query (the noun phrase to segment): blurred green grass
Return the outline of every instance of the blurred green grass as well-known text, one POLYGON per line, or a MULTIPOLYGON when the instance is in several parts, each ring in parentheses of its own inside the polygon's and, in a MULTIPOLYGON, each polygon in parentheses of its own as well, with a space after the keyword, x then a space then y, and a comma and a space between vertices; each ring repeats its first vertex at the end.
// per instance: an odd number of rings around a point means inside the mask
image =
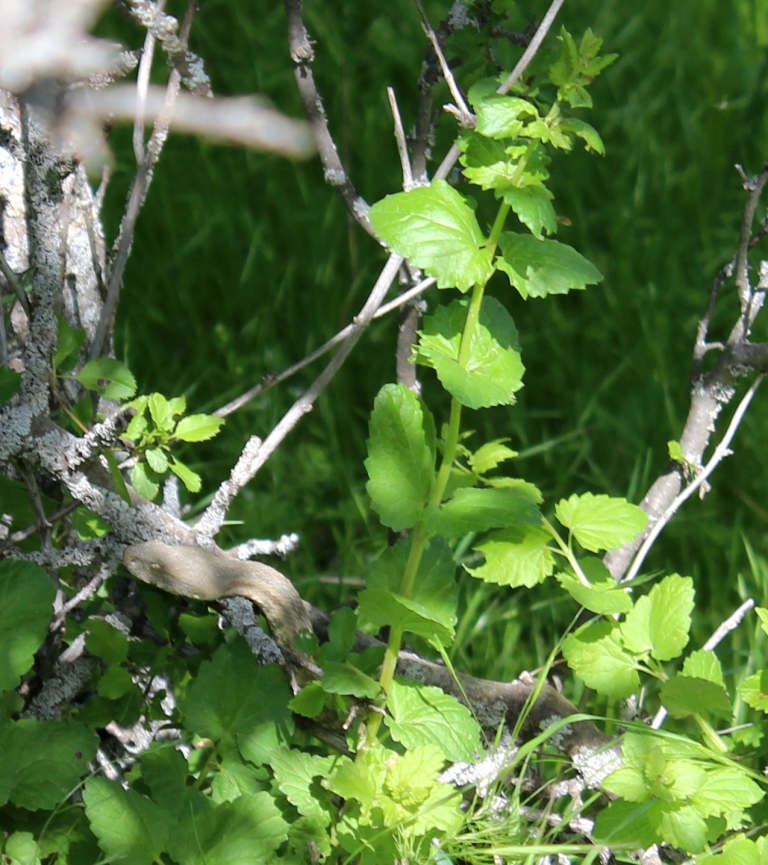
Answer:
MULTIPOLYGON (((629 8, 616 0, 568 0, 561 20, 576 36, 591 26, 620 57, 591 88, 596 108, 584 115, 606 141, 605 159, 578 152, 557 157, 552 167, 556 209, 573 223, 558 235, 596 263, 606 277, 600 286, 562 298, 523 302, 499 279, 490 290, 508 305, 521 331, 527 382, 516 407, 466 415, 478 441, 508 435, 521 454, 517 470, 542 488, 550 506, 562 496, 589 490, 639 499, 666 462, 666 442, 679 436, 687 408, 691 349, 710 281, 735 249, 743 197, 734 162, 755 173, 765 158, 766 49, 751 0, 674 4, 653 0, 629 8)), ((300 165, 172 135, 162 157, 136 236, 118 323, 119 343, 144 390, 186 395, 194 411, 209 411, 315 348, 349 321, 361 304, 383 261, 383 253, 351 220, 323 179, 318 161, 300 165)), ((224 541, 299 531, 302 545, 286 566, 308 598, 328 604, 344 599, 347 590, 309 579, 318 574, 361 577, 387 540, 365 498, 363 465, 368 413, 380 384, 394 379, 395 321, 375 323, 326 393, 234 505, 224 541)), ((306 18, 317 48, 316 74, 340 151, 361 194, 371 202, 400 187, 400 174, 384 90, 395 86, 406 125, 412 123, 418 74, 425 43, 412 3, 366 4, 309 0, 306 18)), ((768 397, 760 393, 706 499, 689 503, 663 536, 647 563, 649 569, 692 574, 702 603, 695 624, 694 644, 699 645, 746 593, 766 604, 767 474, 763 447, 768 397)), ((460 589, 467 614, 455 652, 463 669, 502 679, 541 664, 575 611, 547 586, 528 593, 483 586, 463 576, 460 589)), ((192 47, 204 57, 217 94, 262 92, 288 113, 300 115, 280 6, 207 0, 196 19, 192 47)), ((210 491, 226 476, 248 434, 265 435, 319 368, 314 367, 230 417, 222 435, 186 455, 210 491)), ((115 131, 116 172, 105 212, 113 236, 132 168, 129 131, 115 131)), ((726 643, 726 664, 737 669, 754 647, 749 627, 726 643)), ((715 323, 723 333, 737 312, 734 297, 726 291, 715 323)), ((542 15, 547 5, 539 1, 517 10, 515 25, 524 28, 529 14, 542 15)), ((441 159, 452 125, 442 120, 434 156, 441 159)), ((427 8, 434 23, 447 11, 434 1, 427 8)), ((443 409, 442 395, 426 381, 426 393, 443 409)), ((107 18, 104 30, 125 26, 107 18)))

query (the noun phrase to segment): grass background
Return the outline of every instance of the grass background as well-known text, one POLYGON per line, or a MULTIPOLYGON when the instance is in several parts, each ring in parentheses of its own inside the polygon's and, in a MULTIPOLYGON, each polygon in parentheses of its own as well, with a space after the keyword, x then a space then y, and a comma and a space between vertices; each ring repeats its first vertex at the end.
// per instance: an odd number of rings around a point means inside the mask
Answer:
MULTIPOLYGON (((608 155, 558 154, 552 167, 556 210, 572 222, 557 235, 596 263, 606 277, 599 286, 561 298, 524 302, 500 281, 489 289, 509 307, 521 332, 527 383, 515 407, 466 415, 478 441, 507 435, 521 454, 516 470, 540 486, 550 507, 562 496, 589 490, 639 499, 666 462, 666 442, 679 436, 686 415, 691 348, 712 277, 734 253, 743 195, 734 163, 755 173, 767 157, 765 107, 768 84, 764 0, 698 0, 695 6, 650 0, 630 7, 618 0, 567 0, 560 20, 578 37, 589 26, 605 39, 604 51, 621 55, 591 88, 596 108, 584 116, 602 135, 608 155)), ((119 346, 145 393, 186 394, 191 411, 211 411, 263 377, 298 360, 346 324, 360 307, 384 259, 382 250, 348 219, 342 204, 324 183, 319 162, 299 164, 173 135, 166 147, 137 230, 118 323, 119 346)), ((363 464, 368 415, 378 387, 394 378, 395 320, 375 323, 326 393, 235 504, 222 542, 298 531, 302 548, 284 565, 306 597, 327 607, 349 595, 344 580, 362 578, 387 539, 365 497, 363 464)), ((398 189, 401 180, 384 87, 395 87, 407 128, 411 124, 425 39, 410 0, 385 4, 307 0, 306 21, 316 44, 316 74, 339 149, 359 192, 370 202, 398 189)), ((712 494, 687 504, 646 562, 649 569, 694 576, 698 602, 693 644, 700 645, 724 616, 748 595, 766 605, 768 486, 764 445, 768 392, 762 392, 737 437, 734 454, 715 475, 712 494)), ((575 610, 548 585, 529 592, 482 585, 461 577, 464 614, 455 650, 457 667, 493 678, 509 678, 541 664, 575 610)), ((192 47, 203 56, 217 94, 266 93, 280 109, 299 116, 281 4, 205 0, 194 24, 192 47)), ((249 434, 265 435, 317 371, 317 365, 230 417, 220 437, 186 454, 210 491, 225 477, 249 434)), ((133 170, 129 129, 113 131, 116 165, 105 213, 113 237, 133 170)), ((721 654, 730 674, 758 661, 766 648, 750 623, 728 640, 721 654)), ((115 17, 106 17, 101 29, 137 46, 142 35, 115 17)), ((512 24, 524 30, 531 16, 542 16, 547 5, 537 0, 512 9, 512 24)), ((734 294, 724 293, 714 327, 725 334, 737 312, 734 294)), ((444 118, 437 133, 436 161, 444 154, 454 129, 444 118)), ((433 24, 445 14, 449 3, 426 3, 433 24)), ((427 380, 427 392, 438 415, 447 404, 427 380)), ((754 339, 765 339, 765 324, 759 323, 754 339)), ((499 48, 512 62, 520 51, 499 48)))

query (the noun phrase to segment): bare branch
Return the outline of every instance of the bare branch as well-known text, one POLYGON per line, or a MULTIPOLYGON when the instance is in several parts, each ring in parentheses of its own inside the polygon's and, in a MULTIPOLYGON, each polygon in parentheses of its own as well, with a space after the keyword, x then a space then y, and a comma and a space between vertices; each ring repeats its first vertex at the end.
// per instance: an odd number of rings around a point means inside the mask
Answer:
POLYGON ((408 191, 413 188, 414 184, 413 177, 406 140, 401 118, 393 87, 387 87, 387 93, 391 111, 393 116, 395 136, 403 177, 403 190, 408 191))
POLYGON ((305 115, 309 123, 323 167, 325 179, 340 195, 352 217, 370 236, 377 237, 368 217, 369 205, 357 192, 342 163, 330 132, 322 101, 315 84, 312 67, 314 56, 313 48, 303 21, 302 0, 285 0, 291 58, 294 64, 295 76, 305 115))
MULTIPOLYGON (((351 324, 345 327, 324 344, 297 363, 276 375, 266 375, 261 382, 224 406, 216 410, 213 415, 219 417, 224 417, 239 409, 250 401, 293 375, 326 353, 345 339, 353 332, 355 325, 351 324)), ((430 277, 423 280, 391 301, 379 307, 372 318, 377 319, 402 306, 417 296, 435 283, 435 279, 430 277)))

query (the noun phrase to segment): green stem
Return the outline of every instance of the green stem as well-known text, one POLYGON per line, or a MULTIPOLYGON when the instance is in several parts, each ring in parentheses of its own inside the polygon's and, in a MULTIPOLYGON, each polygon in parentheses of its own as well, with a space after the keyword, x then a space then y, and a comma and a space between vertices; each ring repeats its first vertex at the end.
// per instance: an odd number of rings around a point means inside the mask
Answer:
MULTIPOLYGON (((454 397, 451 401, 450 413, 441 462, 427 505, 438 506, 442 501, 456 456, 460 434, 462 404, 454 397)), ((426 546, 432 535, 421 521, 414 528, 411 547, 402 577, 399 594, 409 599, 412 595, 419 566, 426 546)), ((470 301, 459 348, 458 363, 464 369, 470 359, 472 341, 478 324, 486 282, 474 285, 470 301)), ((384 692, 388 692, 394 677, 404 632, 402 627, 392 626, 390 633, 378 683, 384 692)), ((491 231, 486 247, 493 258, 510 205, 502 201, 491 231)), ((379 713, 374 713, 369 718, 366 740, 367 744, 375 742, 383 718, 379 713)))

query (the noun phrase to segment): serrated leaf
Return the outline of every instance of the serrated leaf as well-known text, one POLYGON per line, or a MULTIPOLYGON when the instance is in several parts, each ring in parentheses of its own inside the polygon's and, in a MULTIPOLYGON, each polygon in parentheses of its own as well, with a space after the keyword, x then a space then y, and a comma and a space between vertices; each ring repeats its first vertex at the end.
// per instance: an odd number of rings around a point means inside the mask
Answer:
POLYGON ((32 811, 42 809, 49 810, 60 806, 88 771, 88 764, 95 757, 98 741, 95 732, 75 722, 23 719, 15 722, 3 730, 4 743, 11 753, 12 767, 4 760, 3 774, 8 773, 13 779, 9 799, 16 806, 32 811))
POLYGON ((730 700, 724 687, 702 678, 678 675, 665 682, 661 690, 660 697, 661 701, 672 717, 679 718, 697 714, 709 713, 724 718, 731 718, 733 711, 730 700))
POLYGON ((416 395, 402 385, 384 385, 376 397, 370 423, 368 445, 368 458, 364 461, 369 478, 366 488, 383 524, 396 531, 412 527, 419 519, 429 496, 434 477, 434 452, 427 442, 423 405, 416 395))
POLYGON ((394 252, 405 257, 414 265, 423 269, 427 274, 436 278, 438 288, 456 287, 464 293, 475 284, 485 284, 493 271, 491 255, 484 247, 486 239, 481 231, 474 213, 461 195, 444 180, 435 180, 430 187, 420 187, 407 192, 390 195, 373 205, 370 211, 370 219, 376 231, 394 252))
POLYGON ((692 652, 685 660, 683 666, 682 675, 704 679, 717 685, 724 687, 724 678, 721 663, 713 651, 703 649, 692 652))
POLYGON ((403 679, 397 679, 391 683, 386 705, 392 717, 386 717, 386 723, 393 738, 409 749, 428 744, 436 745, 445 760, 451 761, 476 759, 476 754, 480 749, 480 728, 467 708, 453 697, 438 688, 403 679))
POLYGON ((96 391, 107 399, 122 400, 129 399, 136 393, 136 380, 126 365, 116 359, 104 357, 89 361, 75 377, 87 389, 96 391))
POLYGON ((552 539, 546 530, 537 526, 525 526, 494 532, 473 548, 485 556, 485 564, 476 568, 465 568, 470 574, 487 582, 516 587, 524 586, 531 587, 541 582, 554 571, 554 557, 548 546, 552 539))
POLYGON ((195 493, 199 492, 201 488, 201 479, 200 475, 196 473, 175 457, 171 457, 169 463, 169 468, 182 482, 188 491, 195 493))
POLYGON ((581 606, 597 614, 608 615, 627 613, 632 609, 632 601, 624 589, 619 585, 599 559, 588 557, 578 561, 591 585, 586 586, 572 573, 556 573, 556 578, 561 585, 581 606))
POLYGON ((739 685, 737 689, 739 694, 746 704, 755 709, 768 713, 768 669, 764 669, 744 679, 739 685))
POLYGON ((18 686, 21 677, 32 665, 34 655, 45 640, 52 615, 56 590, 48 574, 40 567, 30 562, 7 560, 0 561, 0 664, 0 691, 12 690, 18 686))
POLYGON ((649 652, 658 660, 665 661, 678 657, 687 644, 691 621, 690 615, 693 608, 693 580, 672 574, 653 587, 649 595, 639 598, 621 626, 622 638, 628 649, 639 654, 649 652))
POLYGON ((572 289, 583 289, 588 284, 595 284, 602 279, 602 275, 594 265, 570 247, 552 240, 539 240, 529 235, 505 232, 499 238, 499 245, 504 257, 495 259, 497 268, 507 274, 511 283, 525 300, 529 297, 544 297, 549 294, 563 294, 572 289))
POLYGON ((173 438, 188 442, 198 442, 208 440, 217 435, 225 419, 204 414, 194 414, 180 419, 173 433, 173 438))
POLYGON ((563 642, 563 654, 569 666, 587 685, 602 694, 617 699, 625 698, 638 691, 640 683, 633 659, 624 649, 618 638, 617 627, 613 622, 601 621, 584 627, 563 642))
POLYGON ((570 118, 565 120, 561 120, 559 124, 559 129, 563 132, 575 135, 583 140, 587 151, 594 152, 604 156, 605 148, 602 140, 598 132, 589 124, 577 118, 570 118))
POLYGON ((507 437, 485 443, 468 458, 469 465, 478 475, 482 475, 494 469, 502 462, 516 457, 518 453, 505 445, 504 442, 509 441, 507 437))
POLYGON ((458 299, 445 307, 439 307, 433 316, 426 317, 415 356, 417 362, 434 368, 443 386, 466 407, 475 408, 515 404, 514 393, 521 388, 524 369, 520 356, 517 330, 511 317, 504 307, 492 297, 485 296, 483 300, 478 323, 474 332, 466 365, 462 367, 459 362, 459 350, 466 317, 467 301, 458 299))
POLYGON ((279 789, 296 808, 302 816, 315 819, 323 826, 327 826, 331 823, 330 804, 330 794, 325 794, 329 800, 324 802, 323 791, 316 779, 327 777, 332 771, 335 761, 333 757, 323 757, 282 747, 274 752, 271 763, 279 789))
POLYGON ((245 642, 240 640, 229 645, 224 645, 218 648, 210 661, 202 663, 196 676, 189 685, 186 695, 179 705, 186 729, 219 742, 225 747, 237 746, 243 756, 258 765, 268 761, 273 750, 285 743, 294 726, 287 705, 291 694, 282 671, 275 665, 257 666, 245 642))
POLYGON ((127 865, 152 865, 159 860, 165 849, 170 826, 162 811, 156 804, 132 790, 124 790, 118 783, 96 776, 86 780, 83 795, 83 799, 91 830, 98 839, 99 845, 108 858, 118 860, 127 865))
POLYGON ((485 190, 492 189, 503 189, 508 187, 515 186, 516 174, 516 165, 510 160, 503 144, 488 138, 471 133, 466 133, 459 141, 459 146, 462 151, 460 161, 464 168, 463 172, 467 179, 485 190))
POLYGON ((684 465, 688 462, 684 454, 681 446, 679 442, 675 440, 671 440, 667 442, 668 452, 671 459, 684 465))
POLYGON ((556 518, 570 531, 581 546, 592 552, 617 548, 633 539, 647 525, 648 515, 637 506, 629 503, 623 498, 586 493, 580 496, 574 494, 568 499, 561 500, 555 507, 556 518))
POLYGON ((739 814, 748 808, 764 800, 764 793, 760 786, 750 778, 747 772, 735 766, 721 766, 707 771, 705 784, 700 785, 692 795, 692 802, 704 816, 726 815, 732 812, 739 814))
POLYGON ((523 98, 497 94, 486 96, 480 101, 472 102, 475 91, 473 87, 469 92, 469 98, 474 108, 477 116, 476 129, 479 134, 492 139, 516 138, 531 135, 527 125, 531 119, 535 120, 539 118, 538 110, 534 104, 523 98))
POLYGON ((545 187, 537 185, 529 185, 522 188, 518 188, 510 186, 502 189, 501 194, 504 201, 509 204, 522 223, 526 225, 537 240, 542 238, 542 233, 555 234, 557 230, 556 214, 551 203, 553 196, 545 187))
POLYGON ((457 490, 451 499, 438 507, 432 506, 425 511, 424 522, 429 531, 447 538, 457 537, 475 531, 479 532, 492 528, 505 528, 518 525, 536 525, 541 523, 541 515, 537 506, 533 504, 528 496, 514 489, 463 488, 457 490))
POLYGON ((106 671, 99 679, 96 685, 96 689, 98 693, 107 698, 113 700, 118 699, 126 694, 135 687, 130 674, 125 668, 117 666, 111 666, 106 671))

